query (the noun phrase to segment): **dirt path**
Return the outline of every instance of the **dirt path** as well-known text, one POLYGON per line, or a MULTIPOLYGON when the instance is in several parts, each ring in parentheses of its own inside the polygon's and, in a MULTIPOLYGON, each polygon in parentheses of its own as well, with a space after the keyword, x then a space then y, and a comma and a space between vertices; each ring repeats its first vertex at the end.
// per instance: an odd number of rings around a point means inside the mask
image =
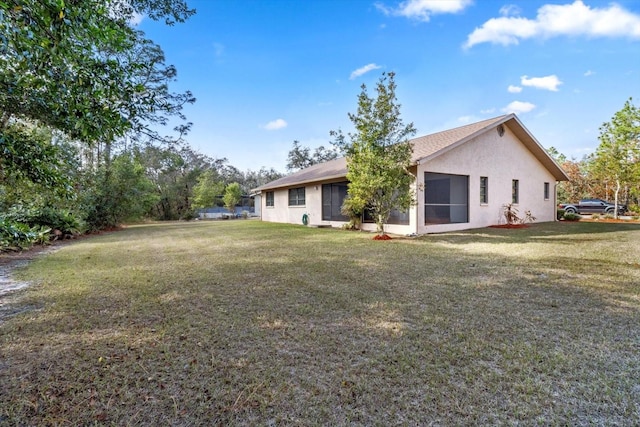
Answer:
POLYGON ((72 244, 81 240, 104 234, 111 233, 123 230, 123 227, 115 227, 115 228, 78 236, 72 239, 60 240, 55 241, 47 246, 34 246, 31 250, 20 252, 10 252, 0 253, 0 324, 9 317, 27 311, 38 309, 38 307, 22 304, 20 301, 20 291, 29 286, 30 282, 20 282, 13 277, 13 271, 26 265, 31 261, 40 256, 44 256, 56 251, 69 244, 72 244))
POLYGON ((15 270, 24 266, 37 257, 51 253, 61 248, 64 244, 59 243, 44 247, 36 247, 28 251, 13 253, 0 253, 0 324, 7 318, 26 311, 37 309, 35 306, 20 304, 19 291, 28 287, 31 283, 17 280, 12 276, 15 270))

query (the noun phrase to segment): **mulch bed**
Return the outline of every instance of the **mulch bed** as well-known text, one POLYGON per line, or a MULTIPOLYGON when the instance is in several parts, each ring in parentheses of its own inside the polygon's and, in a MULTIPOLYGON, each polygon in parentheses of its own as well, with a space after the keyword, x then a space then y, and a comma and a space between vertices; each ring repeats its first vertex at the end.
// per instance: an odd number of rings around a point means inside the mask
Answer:
POLYGON ((498 225, 492 225, 488 227, 493 228, 499 228, 514 229, 527 228, 530 226, 527 224, 500 224, 498 225))
POLYGON ((373 240, 389 240, 393 239, 389 236, 390 235, 384 234, 380 235, 377 235, 373 237, 373 240))

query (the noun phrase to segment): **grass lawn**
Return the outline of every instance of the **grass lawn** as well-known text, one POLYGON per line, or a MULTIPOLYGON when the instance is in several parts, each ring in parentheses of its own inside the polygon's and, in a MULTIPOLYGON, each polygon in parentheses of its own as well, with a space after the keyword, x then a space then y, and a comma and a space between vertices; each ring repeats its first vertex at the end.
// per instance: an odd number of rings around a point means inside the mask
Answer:
POLYGON ((640 224, 542 223, 526 229, 488 229, 377 242, 369 234, 240 220, 142 225, 74 243, 36 260, 17 273, 36 284, 21 293, 19 303, 36 309, 21 313, 0 323, 0 425, 303 425, 637 425, 640 421, 640 224))

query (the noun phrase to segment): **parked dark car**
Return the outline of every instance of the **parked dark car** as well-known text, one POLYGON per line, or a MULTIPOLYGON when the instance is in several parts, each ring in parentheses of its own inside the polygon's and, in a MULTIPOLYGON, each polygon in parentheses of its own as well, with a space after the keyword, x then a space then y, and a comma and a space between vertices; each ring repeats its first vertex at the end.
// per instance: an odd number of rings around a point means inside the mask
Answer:
MULTIPOLYGON (((590 198, 580 200, 580 202, 576 204, 560 204, 558 207, 567 213, 590 214, 613 214, 615 210, 615 204, 599 199, 590 198)), ((618 214, 621 215, 627 211, 627 206, 623 204, 618 204, 618 214)))

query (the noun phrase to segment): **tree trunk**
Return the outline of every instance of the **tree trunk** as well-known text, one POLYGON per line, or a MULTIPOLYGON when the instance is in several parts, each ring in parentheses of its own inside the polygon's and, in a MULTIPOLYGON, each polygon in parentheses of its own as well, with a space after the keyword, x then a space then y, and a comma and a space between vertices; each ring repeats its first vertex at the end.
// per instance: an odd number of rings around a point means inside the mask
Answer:
POLYGON ((617 219, 618 219, 618 200, 620 188, 620 180, 618 179, 616 179, 616 185, 614 203, 614 218, 617 219))
POLYGON ((379 235, 385 234, 384 233, 384 221, 382 215, 378 215, 378 221, 376 221, 377 231, 379 235))

